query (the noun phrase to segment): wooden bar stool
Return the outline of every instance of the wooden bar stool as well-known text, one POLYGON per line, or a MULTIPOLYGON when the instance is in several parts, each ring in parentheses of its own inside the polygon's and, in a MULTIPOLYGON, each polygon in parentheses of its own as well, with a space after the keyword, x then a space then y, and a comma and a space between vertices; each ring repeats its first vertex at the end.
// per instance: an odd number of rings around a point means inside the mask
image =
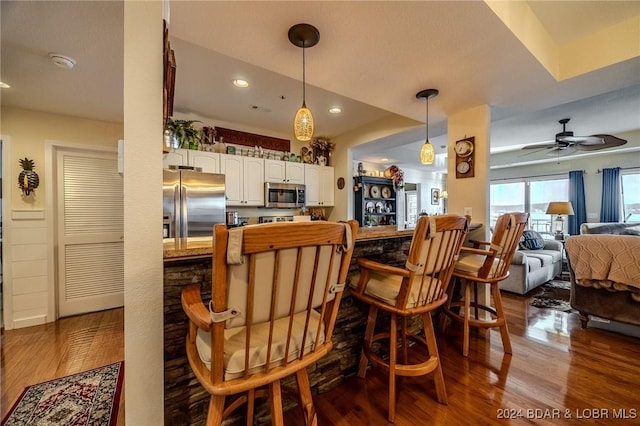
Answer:
POLYGON ((444 309, 444 314, 441 318, 440 326, 443 331, 447 317, 463 324, 463 355, 468 357, 469 349, 469 337, 470 327, 488 328, 499 327, 505 353, 512 354, 512 349, 500 294, 499 282, 507 278, 512 258, 529 219, 529 213, 508 213, 500 216, 497 220, 491 242, 477 241, 471 241, 475 247, 462 247, 459 258, 455 264, 452 277, 458 278, 463 290, 463 300, 453 301, 454 284, 448 287, 449 297, 444 309), (478 303, 478 286, 482 284, 489 285, 494 305, 478 303), (482 318, 481 311, 489 313, 490 318, 482 318), (470 295, 473 286, 473 301, 470 295), (482 250, 480 246, 487 247, 482 250), (473 318, 471 311, 473 307, 473 318))
POLYGON ((189 331, 186 341, 187 358, 196 378, 211 396, 206 425, 220 425, 223 419, 239 407, 246 404, 247 424, 253 424, 254 397, 270 396, 272 424, 283 425, 282 402, 280 380, 296 374, 301 405, 307 425, 316 425, 317 421, 306 367, 324 357, 332 348, 332 335, 353 249, 353 243, 358 227, 357 221, 347 223, 315 222, 273 223, 229 229, 223 224, 215 225, 213 241, 212 300, 207 306, 202 302, 200 287, 196 284, 186 286, 182 292, 182 306, 189 319, 189 331))
POLYGON ((389 377, 389 397, 388 420, 394 422, 396 409, 396 376, 421 376, 433 372, 437 398, 440 403, 447 404, 447 398, 431 315, 433 311, 445 303, 453 266, 468 229, 466 217, 454 215, 419 217, 411 243, 405 267, 400 268, 361 258, 357 261, 361 271, 359 282, 351 294, 356 298, 370 305, 358 375, 364 379, 368 363, 385 370, 389 377), (417 315, 422 317, 425 337, 410 333, 407 326, 407 318, 417 315), (375 333, 377 315, 379 310, 389 313, 391 318, 389 331, 375 333), (385 359, 372 348, 373 344, 382 340, 388 340, 389 360, 385 359), (409 364, 409 349, 415 352, 422 350, 422 357, 425 361, 409 364), (409 345, 409 340, 418 344, 409 345))

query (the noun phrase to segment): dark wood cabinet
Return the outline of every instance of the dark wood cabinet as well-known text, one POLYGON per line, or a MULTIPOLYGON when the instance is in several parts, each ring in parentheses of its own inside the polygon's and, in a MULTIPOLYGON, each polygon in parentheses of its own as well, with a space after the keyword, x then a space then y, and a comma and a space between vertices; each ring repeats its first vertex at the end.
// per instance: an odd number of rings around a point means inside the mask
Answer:
POLYGON ((355 198, 355 207, 354 218, 359 221, 360 226, 369 226, 394 225, 397 223, 396 208, 396 192, 394 189, 393 180, 380 177, 371 177, 361 176, 354 178, 355 198))

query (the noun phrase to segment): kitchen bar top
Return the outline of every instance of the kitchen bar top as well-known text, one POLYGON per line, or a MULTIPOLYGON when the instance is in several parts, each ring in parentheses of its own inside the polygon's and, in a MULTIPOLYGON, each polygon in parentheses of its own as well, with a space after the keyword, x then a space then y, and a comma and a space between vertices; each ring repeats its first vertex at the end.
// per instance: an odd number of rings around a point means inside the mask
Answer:
MULTIPOLYGON (((207 257, 212 255, 212 237, 175 238, 163 239, 163 256, 165 262, 185 259, 207 257)), ((363 227, 359 228, 355 241, 369 241, 379 239, 384 239, 411 236, 414 229, 398 230, 395 225, 385 225, 387 226, 363 227)), ((470 227, 470 231, 480 228, 483 225, 471 223, 470 227)))

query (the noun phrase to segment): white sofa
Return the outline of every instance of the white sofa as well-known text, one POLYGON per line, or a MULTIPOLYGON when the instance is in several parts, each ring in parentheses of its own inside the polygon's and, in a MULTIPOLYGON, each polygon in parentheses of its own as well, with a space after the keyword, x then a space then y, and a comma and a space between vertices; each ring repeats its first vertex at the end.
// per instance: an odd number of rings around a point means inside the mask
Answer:
POLYGON ((514 254, 509 271, 509 276, 499 284, 500 289, 519 294, 524 294, 552 279, 561 274, 562 270, 563 250, 563 246, 562 242, 554 240, 545 240, 545 244, 543 248, 538 250, 528 250, 518 249, 514 254))

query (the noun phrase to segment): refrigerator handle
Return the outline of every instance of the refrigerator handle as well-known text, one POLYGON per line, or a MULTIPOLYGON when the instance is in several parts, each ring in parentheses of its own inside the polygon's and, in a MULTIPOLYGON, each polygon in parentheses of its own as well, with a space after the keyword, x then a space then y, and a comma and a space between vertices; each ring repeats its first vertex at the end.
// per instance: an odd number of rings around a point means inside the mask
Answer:
POLYGON ((180 210, 179 214, 181 219, 180 222, 180 236, 185 238, 189 236, 187 234, 188 230, 187 195, 187 187, 180 182, 179 192, 179 199, 177 205, 180 210))

